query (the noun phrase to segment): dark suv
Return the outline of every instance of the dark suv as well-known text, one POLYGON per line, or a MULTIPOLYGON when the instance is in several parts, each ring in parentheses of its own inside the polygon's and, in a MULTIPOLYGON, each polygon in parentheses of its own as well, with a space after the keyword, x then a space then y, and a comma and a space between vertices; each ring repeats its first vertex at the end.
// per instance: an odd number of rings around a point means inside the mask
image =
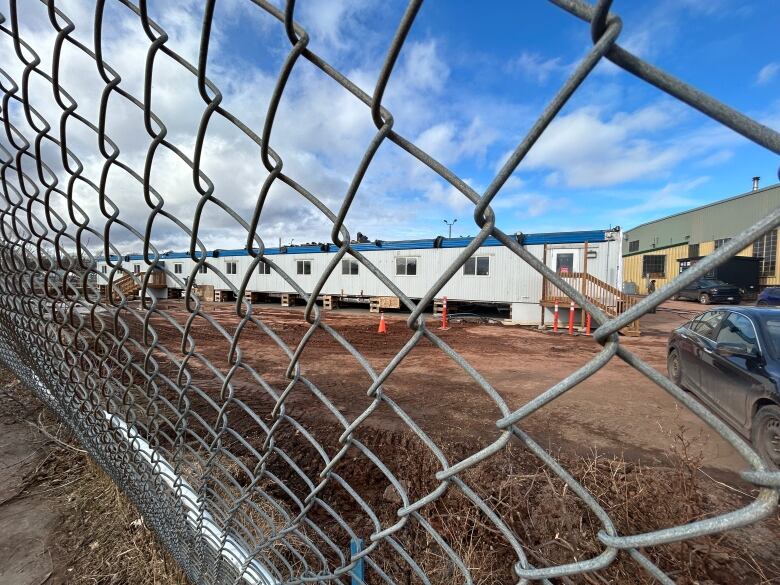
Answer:
POLYGON ((741 293, 738 287, 716 279, 707 278, 703 278, 695 281, 676 294, 675 299, 683 299, 694 300, 706 305, 711 303, 734 304, 739 304, 741 301, 741 293))

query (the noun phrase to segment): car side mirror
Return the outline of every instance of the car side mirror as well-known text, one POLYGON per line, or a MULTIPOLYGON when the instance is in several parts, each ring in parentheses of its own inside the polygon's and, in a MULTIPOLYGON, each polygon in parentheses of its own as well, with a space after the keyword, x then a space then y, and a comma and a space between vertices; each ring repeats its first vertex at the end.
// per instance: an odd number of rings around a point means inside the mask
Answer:
POLYGON ((749 348, 746 344, 721 342, 716 344, 715 352, 720 355, 726 357, 754 358, 758 356, 758 352, 754 349, 749 348))

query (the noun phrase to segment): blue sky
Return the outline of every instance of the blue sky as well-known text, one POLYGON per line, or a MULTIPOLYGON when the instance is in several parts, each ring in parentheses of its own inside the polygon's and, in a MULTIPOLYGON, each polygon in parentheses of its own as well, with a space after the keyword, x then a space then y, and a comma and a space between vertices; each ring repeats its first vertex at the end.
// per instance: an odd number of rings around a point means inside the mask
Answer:
MULTIPOLYGON (((610 64, 599 65, 493 201, 501 229, 528 232, 632 226, 657 217, 748 191, 754 174, 762 177, 762 186, 778 182, 779 157, 737 135, 610 64)), ((439 1, 423 4, 389 84, 384 105, 395 115, 394 129, 436 157, 481 192, 592 43, 588 25, 547 2, 499 2, 484 4, 439 1)), ((776 2, 740 2, 728 0, 664 0, 656 2, 616 1, 612 9, 624 19, 620 45, 775 129, 780 129, 780 52, 777 47, 780 13, 776 2)), ((285 170, 336 211, 374 130, 369 110, 307 62, 300 61, 291 75, 270 140, 285 162, 285 170)), ((347 223, 353 234, 360 230, 372 238, 397 239, 447 234, 443 219, 458 219, 452 235, 474 235, 471 204, 432 172, 388 142, 381 147, 362 184, 347 223)), ((217 1, 208 74, 224 91, 224 106, 260 134, 272 88, 290 46, 279 23, 246 0, 217 1)), ((370 94, 405 5, 396 2, 300 0, 295 17, 311 36, 309 48, 345 73, 370 94)), ((224 120, 214 120, 207 134, 203 169, 215 183, 215 194, 247 217, 265 176, 256 146, 224 120)), ((198 95, 194 76, 163 57, 155 66, 153 107, 169 127, 169 138, 186 153, 192 153, 195 132, 205 105, 198 95)), ((107 3, 104 56, 123 76, 123 87, 142 96, 143 65, 149 44, 135 15, 117 3, 107 3)), ((310 205, 283 186, 274 187, 259 232, 269 242, 327 240, 330 226, 310 205)), ((151 12, 171 36, 167 45, 196 63, 203 3, 193 0, 184 3, 150 2, 151 12)), ((173 212, 188 222, 197 197, 189 170, 169 153, 161 152, 151 178, 173 212)), ((130 165, 141 169, 150 138, 142 132, 139 114, 117 100, 110 107, 108 128, 130 165)), ((80 94, 79 107, 94 119, 101 83, 89 61, 68 50, 63 56, 63 84, 80 94)), ((209 208, 200 235, 210 248, 241 245, 244 238, 231 217, 209 208)), ((129 222, 140 225, 148 212, 131 180, 116 175, 108 184, 129 222)), ((53 35, 43 9, 24 4, 20 22, 25 35, 39 45, 44 63, 53 35)), ((75 35, 92 45, 92 4, 74 0, 62 4, 77 24, 75 35)), ((179 248, 188 240, 177 228, 161 223, 155 234, 161 248, 179 248)), ((81 150, 86 172, 98 176, 103 160, 87 135, 81 150)), ((7 43, 0 47, 0 59, 13 74, 13 57, 7 43)), ((90 193, 84 192, 84 206, 90 210, 90 193)))

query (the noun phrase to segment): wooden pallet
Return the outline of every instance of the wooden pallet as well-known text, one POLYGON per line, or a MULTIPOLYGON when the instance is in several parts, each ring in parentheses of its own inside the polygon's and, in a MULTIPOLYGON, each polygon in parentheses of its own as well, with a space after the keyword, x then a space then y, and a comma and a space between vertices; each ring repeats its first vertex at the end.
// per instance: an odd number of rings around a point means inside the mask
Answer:
POLYGON ((232 291, 226 290, 215 290, 215 296, 214 298, 216 302, 228 302, 232 300, 232 291))
POLYGON ((322 297, 323 305, 323 309, 328 310, 336 309, 339 305, 339 297, 334 295, 325 295, 322 297))
POLYGON ((256 291, 250 291, 246 290, 244 296, 245 300, 251 303, 257 303, 261 302, 261 293, 256 291))
POLYGON ((283 293, 281 296, 281 307, 288 307, 295 306, 298 296, 297 294, 293 293, 283 293))
POLYGON ((442 299, 434 299, 433 304, 433 316, 438 317, 442 316, 442 311, 444 303, 442 299))
POLYGON ((393 296, 385 296, 381 297, 371 297, 369 307, 371 313, 379 313, 382 309, 395 308, 400 308, 400 298, 393 296))

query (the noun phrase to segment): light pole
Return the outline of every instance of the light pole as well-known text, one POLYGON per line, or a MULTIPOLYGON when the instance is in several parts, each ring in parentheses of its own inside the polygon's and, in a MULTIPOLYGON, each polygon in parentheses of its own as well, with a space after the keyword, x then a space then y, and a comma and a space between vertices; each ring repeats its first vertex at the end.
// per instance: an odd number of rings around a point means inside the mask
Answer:
POLYGON ((448 222, 445 218, 444 223, 448 225, 449 231, 448 239, 452 237, 452 227, 457 221, 457 219, 453 219, 452 222, 448 222))

